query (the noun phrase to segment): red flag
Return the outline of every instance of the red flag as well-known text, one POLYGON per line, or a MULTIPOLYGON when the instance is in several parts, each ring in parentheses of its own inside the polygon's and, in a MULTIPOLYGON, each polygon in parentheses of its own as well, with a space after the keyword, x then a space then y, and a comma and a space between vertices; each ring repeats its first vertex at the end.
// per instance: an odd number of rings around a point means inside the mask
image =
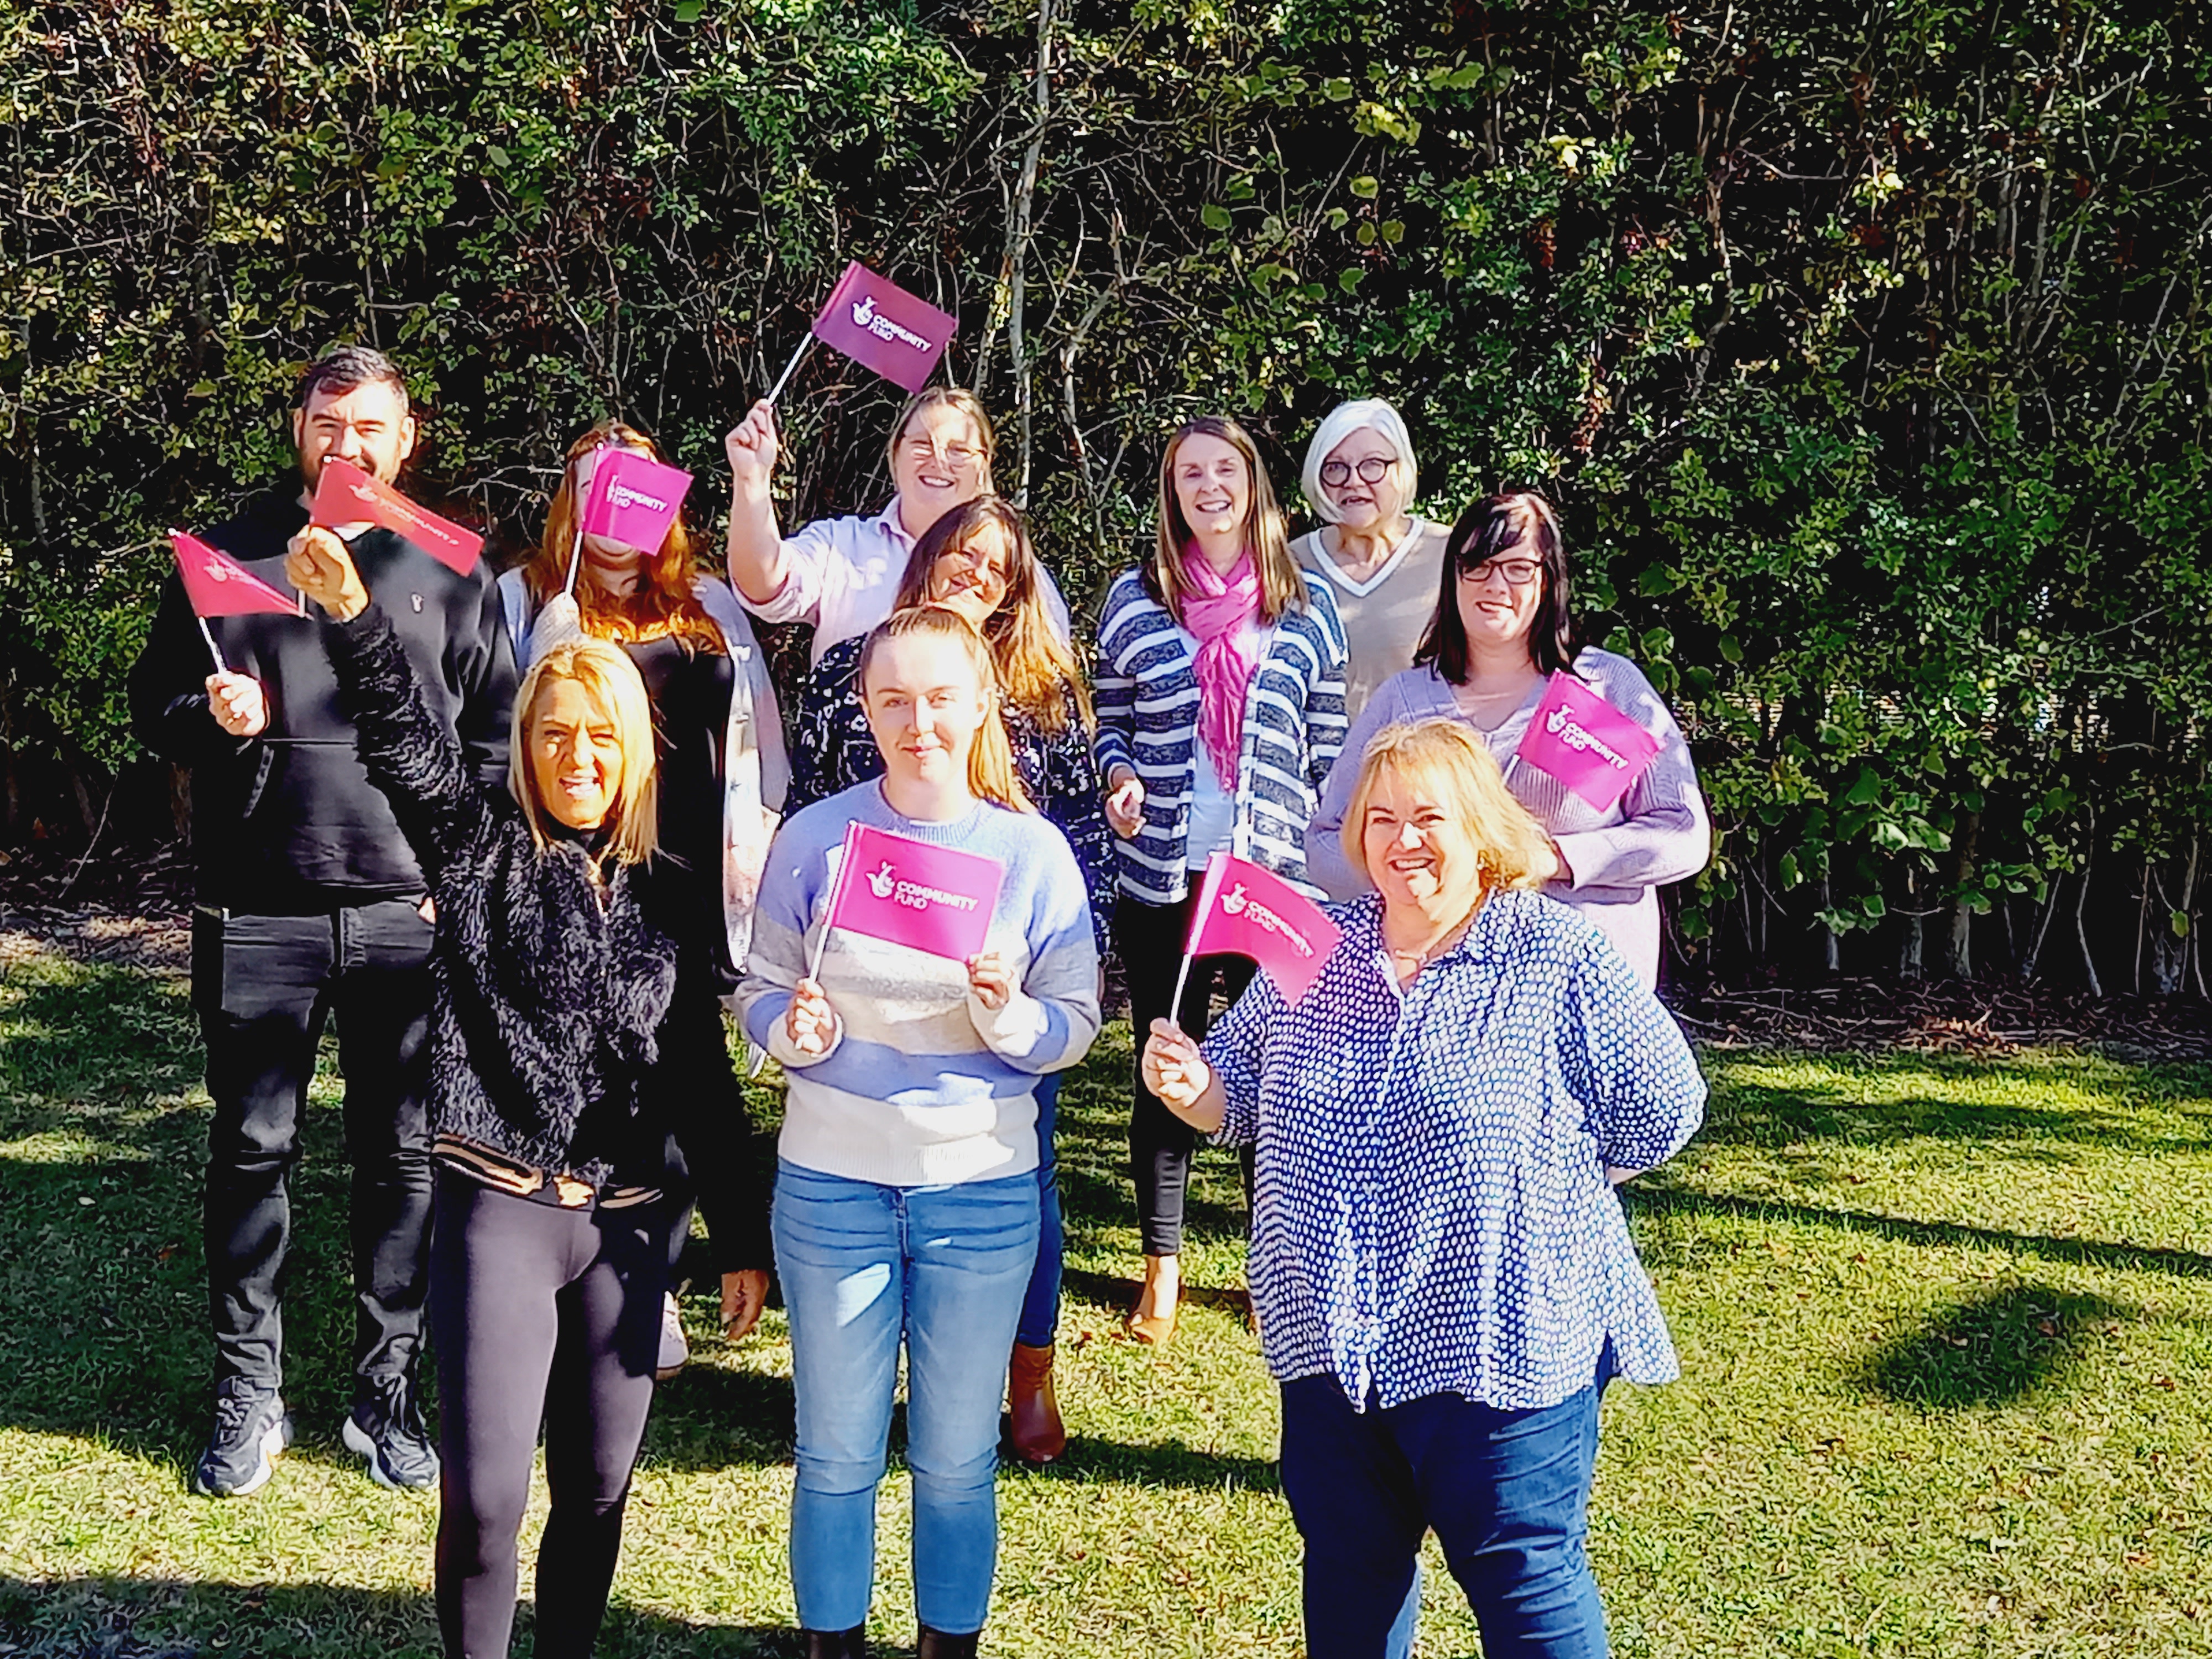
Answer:
POLYGON ((1645 729, 1571 674, 1555 670, 1516 752, 1516 758, 1551 775, 1598 811, 1608 811, 1656 757, 1660 744, 1645 729))
POLYGON ((1340 940, 1342 932, 1319 906, 1280 878, 1255 864, 1218 850, 1211 857, 1200 887, 1186 954, 1190 957, 1227 952, 1249 957, 1269 975, 1287 1005, 1295 1006, 1309 988, 1340 940))
POLYGON ((583 533, 599 536, 651 556, 659 551, 677 517, 692 478, 690 473, 630 451, 611 447, 599 453, 582 516, 583 533))
POLYGON ((351 463, 333 459, 324 462, 313 500, 310 522, 326 527, 364 522, 374 524, 400 535, 458 574, 465 575, 474 569, 483 538, 416 504, 351 463))
POLYGON ((927 382, 957 328, 957 319, 854 262, 849 264, 811 327, 812 335, 864 366, 915 393, 927 382))
POLYGON ((189 602, 196 615, 203 619, 255 614, 304 615, 304 603, 296 593, 289 597, 243 568, 237 561, 185 532, 170 532, 178 568, 189 602))
POLYGON ((854 823, 848 828, 842 864, 826 924, 963 962, 984 946, 1003 872, 999 861, 854 823))

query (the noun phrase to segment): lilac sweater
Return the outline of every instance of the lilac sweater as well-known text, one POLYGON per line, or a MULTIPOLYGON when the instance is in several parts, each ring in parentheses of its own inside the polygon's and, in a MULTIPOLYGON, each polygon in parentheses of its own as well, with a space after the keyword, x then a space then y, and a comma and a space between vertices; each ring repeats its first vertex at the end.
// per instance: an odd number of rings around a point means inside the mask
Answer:
MULTIPOLYGON (((1664 702, 1641 672, 1625 658, 1592 647, 1577 655, 1574 669, 1589 686, 1650 732, 1661 745, 1655 761, 1608 811, 1600 814, 1552 778, 1512 759, 1541 694, 1540 685, 1499 727, 1483 734, 1505 774, 1508 787, 1559 845, 1572 878, 1550 884, 1547 893, 1575 907, 1606 933, 1648 988, 1656 985, 1661 941, 1656 887, 1691 877, 1705 866, 1711 852, 1711 823, 1684 737, 1664 702)), ((1440 716, 1463 719, 1451 686, 1431 667, 1416 667, 1386 680, 1355 720, 1306 836, 1307 872, 1334 898, 1346 899, 1372 887, 1344 854, 1340 833, 1367 744, 1387 726, 1440 716)))

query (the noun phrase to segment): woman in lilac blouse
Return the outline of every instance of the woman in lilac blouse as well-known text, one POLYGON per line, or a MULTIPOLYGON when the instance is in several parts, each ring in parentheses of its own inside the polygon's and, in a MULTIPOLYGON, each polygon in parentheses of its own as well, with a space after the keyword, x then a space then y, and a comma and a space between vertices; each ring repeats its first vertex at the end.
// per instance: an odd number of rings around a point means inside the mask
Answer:
POLYGON ((1655 1384, 1679 1374, 1672 1344, 1611 1183, 1671 1157, 1700 1124, 1706 1089, 1679 1028, 1596 927, 1538 891, 1555 866, 1547 835, 1507 792, 1487 744, 1462 721, 1432 720, 1385 730, 1370 748, 1349 793, 1343 852, 1377 891, 1335 908, 1343 939, 1294 1008, 1263 975, 1200 1048, 1167 1021, 1154 1022, 1143 1060, 1147 1086, 1184 1121, 1225 1142, 1256 1145, 1258 1170, 1249 1273, 1267 1364, 1281 1386, 1283 1486, 1306 1548, 1304 1609, 1308 1651, 1339 1659, 1411 1654, 1421 1536, 1432 1528, 1478 1619, 1491 1659, 1603 1659, 1605 1620, 1583 1544, 1602 1389, 1613 1375, 1655 1384))
MULTIPOLYGON (((1648 988, 1656 984, 1662 934, 1656 888, 1697 874, 1711 854, 1711 826, 1691 757, 1679 726, 1646 677, 1625 657, 1575 645, 1568 563, 1551 505, 1532 491, 1490 497, 1467 509, 1452 528, 1443 567, 1438 606, 1410 670, 1385 680, 1349 730, 1343 755, 1354 758, 1388 725, 1442 715, 1462 720, 1483 736, 1510 790, 1547 833, 1560 868, 1546 890, 1582 911, 1611 939, 1648 988), (1546 774, 1514 758, 1550 675, 1566 669, 1653 736, 1660 751, 1616 804, 1600 812, 1546 774)), ((1340 764, 1307 830, 1307 872, 1333 897, 1347 898, 1370 886, 1337 844, 1357 767, 1340 764)))

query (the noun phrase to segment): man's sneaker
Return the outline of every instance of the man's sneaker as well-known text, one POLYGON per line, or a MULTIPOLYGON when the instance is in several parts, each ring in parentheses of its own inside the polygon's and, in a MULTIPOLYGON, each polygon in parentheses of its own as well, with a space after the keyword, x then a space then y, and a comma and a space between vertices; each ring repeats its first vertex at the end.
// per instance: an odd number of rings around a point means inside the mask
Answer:
POLYGON ((687 1364, 690 1355, 688 1342, 682 1323, 679 1305, 675 1293, 668 1292, 664 1294, 656 1369, 656 1380, 667 1381, 678 1375, 687 1364))
POLYGON ((194 1492, 210 1497, 244 1497, 261 1488, 273 1474, 273 1462, 292 1443, 292 1423, 277 1393, 244 1376, 225 1378, 216 1388, 214 1432, 195 1469, 191 1483, 194 1492))
POLYGON ((419 1489, 433 1486, 439 1480, 440 1463, 417 1408, 412 1381, 404 1375, 363 1380, 357 1383, 356 1401, 341 1435, 346 1447, 368 1459, 370 1474, 378 1483, 389 1488, 419 1489))

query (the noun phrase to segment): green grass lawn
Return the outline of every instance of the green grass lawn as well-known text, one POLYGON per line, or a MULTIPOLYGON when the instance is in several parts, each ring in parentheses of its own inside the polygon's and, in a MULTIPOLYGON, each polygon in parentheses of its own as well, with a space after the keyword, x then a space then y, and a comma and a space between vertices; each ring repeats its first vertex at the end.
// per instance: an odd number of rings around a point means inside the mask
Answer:
MULTIPOLYGON (((1632 1189, 1635 1228, 1684 1357, 1681 1383, 1608 1396, 1591 1544, 1622 1656, 2212 1655, 2212 1070, 2043 1054, 1999 1061, 1710 1052, 1711 1123, 1676 1165, 1632 1189)), ((298 1185, 288 1390, 303 1437, 263 1494, 231 1504, 191 1498, 184 1481, 205 1430, 207 1359, 196 1212, 206 1110, 188 1001, 175 979, 43 959, 11 969, 0 996, 0 1654, 410 1656, 436 1652, 428 1597, 434 1500, 383 1492, 337 1444, 348 1393, 343 1174, 331 1079, 324 1079, 298 1185)), ((1206 1158, 1187 1274, 1201 1290, 1175 1350, 1159 1358, 1111 1336, 1135 1254, 1119 1130, 1127 1035, 1117 1028, 1066 1094, 1062 1133, 1073 1273, 1061 1336, 1063 1397, 1075 1441, 1062 1468, 1001 1476, 1004 1547, 988 1652, 1043 1656, 1284 1655, 1298 1652, 1297 1547, 1273 1477, 1274 1395, 1241 1316, 1241 1202, 1232 1162, 1206 1158)), ((787 1352, 779 1314, 743 1346, 721 1346, 704 1295, 690 1301, 699 1357, 656 1405, 603 1653, 717 1656, 791 1651, 783 1533, 792 1431, 787 1352)), ((884 1491, 878 1640, 911 1643, 902 1480, 884 1491)), ((1471 1619, 1431 1560, 1424 1655, 1477 1652, 1471 1619)))

